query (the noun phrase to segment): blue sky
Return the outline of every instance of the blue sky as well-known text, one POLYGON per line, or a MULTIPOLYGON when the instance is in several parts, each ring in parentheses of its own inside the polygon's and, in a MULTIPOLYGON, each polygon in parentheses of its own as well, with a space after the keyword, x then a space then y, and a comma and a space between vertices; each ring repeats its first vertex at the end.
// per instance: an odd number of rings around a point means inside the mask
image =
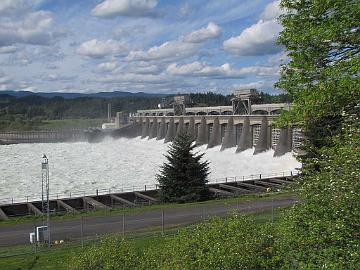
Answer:
POLYGON ((123 91, 157 93, 201 92, 210 90, 222 93, 230 93, 235 89, 251 87, 274 94, 273 84, 279 77, 279 64, 287 59, 282 47, 274 43, 281 29, 276 19, 281 13, 279 1, 259 0, 195 0, 189 1, 157 0, 0 0, 0 90, 29 90, 37 92, 51 92, 55 91, 72 92, 123 91))

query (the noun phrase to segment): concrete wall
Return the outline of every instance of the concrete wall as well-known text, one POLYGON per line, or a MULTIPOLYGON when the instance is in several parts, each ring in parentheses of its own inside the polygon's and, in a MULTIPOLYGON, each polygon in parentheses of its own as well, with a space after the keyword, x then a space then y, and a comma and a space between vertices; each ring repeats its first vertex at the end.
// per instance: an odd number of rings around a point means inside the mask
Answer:
POLYGON ((165 143, 170 142, 175 139, 177 135, 186 133, 191 136, 198 146, 206 144, 208 148, 215 147, 221 145, 220 151, 230 148, 236 147, 236 152, 240 152, 254 147, 254 155, 268 150, 272 147, 275 151, 274 156, 279 156, 291 151, 293 139, 292 135, 293 133, 292 129, 280 130, 273 128, 272 124, 276 116, 272 115, 194 115, 192 116, 143 116, 141 117, 135 116, 130 119, 134 126, 141 127, 141 137, 150 139, 155 138, 158 140, 164 139, 165 143))

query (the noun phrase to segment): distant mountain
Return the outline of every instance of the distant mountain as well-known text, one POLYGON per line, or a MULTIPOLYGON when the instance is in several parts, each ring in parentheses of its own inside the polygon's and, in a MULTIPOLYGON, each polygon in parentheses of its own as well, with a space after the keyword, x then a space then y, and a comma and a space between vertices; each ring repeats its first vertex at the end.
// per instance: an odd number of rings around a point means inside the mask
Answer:
POLYGON ((50 98, 57 96, 60 96, 67 99, 72 99, 82 97, 100 97, 104 98, 121 97, 130 96, 151 97, 165 97, 170 95, 168 94, 150 93, 138 92, 136 93, 120 91, 107 92, 89 93, 88 94, 82 93, 75 93, 53 92, 42 92, 20 91, 0 91, 0 95, 7 95, 17 97, 23 97, 31 95, 35 95, 43 97, 50 98))

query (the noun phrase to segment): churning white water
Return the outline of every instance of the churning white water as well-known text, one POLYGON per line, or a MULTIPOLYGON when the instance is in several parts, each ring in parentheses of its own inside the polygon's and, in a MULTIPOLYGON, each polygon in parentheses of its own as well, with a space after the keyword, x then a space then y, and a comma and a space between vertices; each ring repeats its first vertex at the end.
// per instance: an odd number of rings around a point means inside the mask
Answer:
MULTIPOLYGON (((142 139, 138 138, 132 139, 107 139, 102 142, 90 144, 86 142, 66 143, 47 143, 6 145, 0 146, 0 199, 12 197, 23 197, 41 193, 41 154, 46 154, 49 159, 50 169, 51 193, 65 193, 81 191, 93 192, 97 189, 116 189, 138 187, 146 185, 152 185, 156 183, 155 176, 158 172, 165 159, 164 155, 169 145, 161 141, 142 139)), ((235 148, 220 152, 218 147, 207 149, 205 145, 195 149, 201 152, 205 152, 205 158, 211 162, 210 167, 211 172, 210 179, 256 174, 287 173, 301 166, 290 152, 282 157, 272 158, 273 150, 253 156, 251 149, 235 155, 235 148)))

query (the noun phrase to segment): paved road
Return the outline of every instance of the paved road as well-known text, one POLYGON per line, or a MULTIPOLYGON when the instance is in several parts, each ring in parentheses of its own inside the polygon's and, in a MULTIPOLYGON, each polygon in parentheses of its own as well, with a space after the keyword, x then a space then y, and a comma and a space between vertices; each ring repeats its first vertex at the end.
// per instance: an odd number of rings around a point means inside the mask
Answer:
MULTIPOLYGON (((130 213, 125 215, 125 222, 123 227, 123 215, 119 214, 97 217, 87 217, 76 219, 55 221, 51 222, 51 232, 52 240, 81 238, 81 234, 85 237, 111 233, 122 233, 124 228, 126 233, 142 230, 151 229, 162 226, 162 210, 150 210, 137 213, 130 213)), ((187 206, 176 208, 166 208, 164 211, 164 226, 168 226, 188 224, 201 221, 204 217, 217 216, 225 216, 236 210, 243 213, 250 212, 257 212, 277 207, 289 206, 293 204, 298 200, 293 195, 285 198, 270 199, 254 201, 246 201, 223 204, 225 203, 187 206)), ((0 226, 0 247, 23 244, 29 243, 29 234, 35 226, 41 226, 41 222, 30 223, 4 226, 0 226)))

